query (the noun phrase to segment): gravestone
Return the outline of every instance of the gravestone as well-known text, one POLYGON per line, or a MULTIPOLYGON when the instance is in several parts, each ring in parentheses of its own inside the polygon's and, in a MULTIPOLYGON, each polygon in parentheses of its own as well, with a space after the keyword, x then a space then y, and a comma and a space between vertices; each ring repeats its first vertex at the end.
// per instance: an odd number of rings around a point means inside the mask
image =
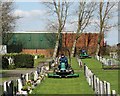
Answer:
POLYGON ((30 74, 30 80, 33 81, 34 81, 34 73, 32 71, 30 74))
POLYGON ((4 87, 4 91, 7 91, 7 82, 5 80, 3 87, 4 85, 3 89, 4 87))
POLYGON ((25 78, 25 79, 27 83, 29 79, 29 74, 27 72, 25 78))
POLYGON ((14 63, 13 58, 9 57, 8 59, 9 65, 13 64, 14 63))
POLYGON ((104 94, 108 94, 106 92, 106 87, 107 89, 106 84, 107 84, 105 80, 103 85, 104 87, 104 94))
POLYGON ((92 79, 92 87, 94 91, 95 89, 95 82, 94 84, 95 81, 95 77, 94 79, 95 75, 93 73, 92 77, 93 81, 92 79))
POLYGON ((107 63, 108 61, 108 66, 109 66, 113 65, 110 63, 112 63, 110 58, 109 60, 108 58, 107 63))
POLYGON ((99 81, 100 81, 98 77, 97 80, 97 94, 100 94, 100 85, 99 81))
POLYGON ((25 96, 23 95, 27 96, 27 91, 23 91, 22 89, 23 87, 21 79, 17 79, 18 85, 18 90, 17 94, 16 92, 17 96, 25 96))
POLYGON ((8 84, 8 92, 9 96, 13 96, 13 81, 9 81, 8 84))
POLYGON ((22 82, 23 87, 26 83, 25 77, 27 76, 24 75, 22 73, 20 78, 22 82))
POLYGON ((38 78, 38 74, 36 70, 34 73, 34 80, 35 82, 38 78))
POLYGON ((103 95, 104 94, 103 91, 104 87, 103 89, 103 83, 104 82, 100 81, 100 94, 103 95))
POLYGON ((34 59, 37 59, 38 57, 39 56, 35 55, 34 59))
POLYGON ((112 96, 116 96, 116 91, 114 90, 112 90, 112 96))
POLYGON ((7 46, 5 45, 0 45, 0 54, 6 54, 7 52, 7 46))
POLYGON ((23 87, 21 79, 16 80, 18 81, 18 92, 21 92, 21 90, 23 87))
POLYGON ((111 93, 110 84, 111 83, 107 82, 107 90, 106 91, 108 96, 110 96, 111 93))
POLYGON ((97 92, 97 78, 94 74, 94 79, 95 83, 94 81, 95 90, 94 88, 96 94, 97 92))
POLYGON ((37 70, 36 70, 39 76, 40 72, 40 67, 37 67, 37 70))
POLYGON ((108 65, 107 59, 105 59, 105 63, 103 64, 108 65))

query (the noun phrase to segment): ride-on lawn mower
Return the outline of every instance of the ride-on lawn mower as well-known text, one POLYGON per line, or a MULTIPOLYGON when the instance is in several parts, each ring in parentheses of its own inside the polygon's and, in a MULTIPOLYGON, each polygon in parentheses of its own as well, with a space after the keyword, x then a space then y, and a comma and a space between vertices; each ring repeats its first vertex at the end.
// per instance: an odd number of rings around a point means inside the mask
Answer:
POLYGON ((80 50, 80 58, 82 59, 86 58, 90 58, 92 57, 88 55, 86 51, 87 50, 80 50))
POLYGON ((79 77, 79 74, 75 74, 73 68, 72 70, 71 64, 70 66, 71 62, 71 60, 69 57, 70 63, 70 64, 66 64, 66 62, 61 61, 63 62, 59 62, 59 66, 58 64, 57 68, 54 69, 53 74, 48 74, 49 79, 50 77, 53 78, 62 78, 62 77, 66 78, 69 77, 67 78, 75 77, 79 77))
POLYGON ((65 62, 62 62, 59 66, 58 68, 55 68, 53 74, 48 74, 48 77, 57 77, 55 78, 59 77, 57 78, 62 77, 79 77, 79 74, 74 74, 74 70, 72 69, 70 65, 66 66, 65 62))

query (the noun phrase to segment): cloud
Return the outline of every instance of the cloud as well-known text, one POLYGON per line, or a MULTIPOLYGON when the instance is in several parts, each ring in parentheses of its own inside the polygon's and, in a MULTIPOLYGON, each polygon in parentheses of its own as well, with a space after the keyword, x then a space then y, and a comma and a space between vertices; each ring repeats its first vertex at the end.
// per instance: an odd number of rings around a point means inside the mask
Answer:
POLYGON ((13 14, 13 15, 23 17, 23 18, 26 17, 33 17, 31 18, 39 16, 43 16, 46 12, 45 10, 33 10, 27 11, 19 10, 15 10, 13 14))

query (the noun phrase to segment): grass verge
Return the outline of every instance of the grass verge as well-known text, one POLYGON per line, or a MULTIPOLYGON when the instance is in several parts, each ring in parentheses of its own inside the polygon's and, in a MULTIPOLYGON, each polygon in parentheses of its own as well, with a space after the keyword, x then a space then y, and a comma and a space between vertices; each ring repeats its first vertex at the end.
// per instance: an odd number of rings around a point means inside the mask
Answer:
POLYGON ((41 94, 41 95, 43 94, 45 96, 44 94, 94 94, 94 91, 93 93, 92 89, 88 84, 83 74, 83 69, 80 70, 79 66, 76 59, 74 58, 72 58, 72 67, 74 70, 78 70, 80 72, 76 72, 80 75, 78 78, 55 78, 57 79, 53 78, 47 78, 39 85, 33 90, 32 94, 36 95, 41 94))
POLYGON ((112 91, 113 90, 116 90, 117 93, 120 94, 120 91, 118 91, 119 87, 118 89, 119 85, 118 76, 119 70, 106 70, 102 69, 102 64, 100 62, 93 58, 89 59, 82 59, 83 63, 84 63, 89 67, 87 68, 91 69, 94 74, 98 77, 100 78, 98 79, 105 81, 110 82, 111 86, 112 91))

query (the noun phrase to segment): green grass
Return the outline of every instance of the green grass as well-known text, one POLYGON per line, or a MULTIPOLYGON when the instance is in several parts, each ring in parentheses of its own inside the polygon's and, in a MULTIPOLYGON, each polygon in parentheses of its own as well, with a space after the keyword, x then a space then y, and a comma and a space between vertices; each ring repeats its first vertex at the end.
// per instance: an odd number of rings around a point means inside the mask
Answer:
POLYGON ((62 79, 58 78, 54 79, 56 78, 46 78, 45 81, 44 81, 33 90, 32 94, 37 94, 35 95, 40 94, 94 94, 94 91, 93 93, 92 89, 88 84, 83 74, 83 69, 80 70, 80 69, 77 62, 75 58, 73 58, 72 61, 72 65, 73 69, 80 71, 76 73, 80 74, 80 77, 76 78, 60 78, 62 79))
POLYGON ((44 62, 48 59, 50 58, 39 58, 35 60, 34 61, 34 67, 37 67, 38 66, 40 62, 44 62))
POLYGON ((110 82, 111 86, 112 91, 113 90, 116 90, 117 94, 119 92, 120 95, 120 91, 118 91, 118 84, 119 86, 118 81, 118 70, 106 70, 102 69, 102 64, 98 61, 92 58, 93 59, 82 59, 83 63, 84 63, 89 67, 87 68, 91 69, 94 74, 98 77, 99 77, 100 80, 106 81, 110 82))

